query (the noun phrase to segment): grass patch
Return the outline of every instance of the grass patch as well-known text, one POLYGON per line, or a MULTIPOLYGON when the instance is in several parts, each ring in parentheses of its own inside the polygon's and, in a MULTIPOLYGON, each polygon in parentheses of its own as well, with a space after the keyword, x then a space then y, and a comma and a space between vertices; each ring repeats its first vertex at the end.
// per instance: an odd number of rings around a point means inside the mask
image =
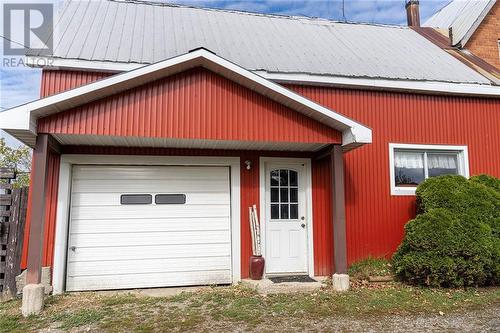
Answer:
POLYGON ((384 285, 356 287, 345 293, 336 293, 330 288, 307 294, 280 294, 264 296, 258 294, 253 290, 241 287, 231 287, 213 288, 193 293, 183 293, 175 297, 163 298, 142 297, 129 294, 122 294, 105 296, 93 293, 73 294, 51 297, 42 315, 24 318, 19 314, 20 300, 0 304, 0 332, 22 332, 35 331, 46 328, 58 328, 64 331, 71 330, 113 332, 133 331, 137 332, 234 330, 243 331, 257 328, 263 331, 275 331, 281 327, 306 328, 315 322, 330 318, 363 318, 367 316, 394 314, 447 313, 500 304, 500 288, 470 289, 435 289, 412 287, 397 283, 384 285))
POLYGON ((360 279, 367 280, 369 276, 383 276, 392 275, 392 266, 389 260, 382 258, 367 258, 352 264, 349 269, 349 276, 355 279, 360 279))
POLYGON ((101 309, 81 309, 74 312, 66 313, 62 313, 53 317, 56 322, 61 322, 59 328, 64 329, 74 328, 83 326, 90 325, 97 323, 102 320, 106 316, 106 312, 104 307, 101 309))

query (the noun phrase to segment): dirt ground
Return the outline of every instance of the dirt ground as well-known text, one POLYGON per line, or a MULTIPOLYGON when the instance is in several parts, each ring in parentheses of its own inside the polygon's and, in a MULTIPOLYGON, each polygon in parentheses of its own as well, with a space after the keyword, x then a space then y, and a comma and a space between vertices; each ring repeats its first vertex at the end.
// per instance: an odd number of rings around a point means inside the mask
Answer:
POLYGON ((359 284, 346 293, 336 293, 330 286, 311 293, 261 295, 251 289, 240 286, 204 288, 193 292, 185 292, 174 296, 158 297, 130 293, 106 294, 92 292, 86 293, 74 293, 49 297, 42 315, 24 318, 19 314, 20 300, 0 303, 0 332, 53 332, 236 332, 500 332, 500 288, 466 289, 436 289, 412 287, 396 283, 382 285, 359 284))

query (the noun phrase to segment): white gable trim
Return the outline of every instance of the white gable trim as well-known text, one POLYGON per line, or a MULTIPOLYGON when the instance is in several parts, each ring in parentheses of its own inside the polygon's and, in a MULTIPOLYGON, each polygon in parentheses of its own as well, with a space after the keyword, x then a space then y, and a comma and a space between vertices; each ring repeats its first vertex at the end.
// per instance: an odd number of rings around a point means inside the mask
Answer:
POLYGON ((28 144, 34 144, 30 141, 36 134, 35 127, 38 118, 63 111, 134 87, 196 67, 201 66, 257 92, 275 101, 329 126, 343 133, 343 145, 346 150, 351 149, 366 143, 371 143, 372 137, 371 130, 361 124, 316 103, 276 83, 270 81, 220 57, 204 49, 198 49, 189 53, 109 77, 83 86, 10 109, 0 113, 0 123, 3 129, 21 139, 28 144), (25 136, 32 137, 27 141, 25 136))

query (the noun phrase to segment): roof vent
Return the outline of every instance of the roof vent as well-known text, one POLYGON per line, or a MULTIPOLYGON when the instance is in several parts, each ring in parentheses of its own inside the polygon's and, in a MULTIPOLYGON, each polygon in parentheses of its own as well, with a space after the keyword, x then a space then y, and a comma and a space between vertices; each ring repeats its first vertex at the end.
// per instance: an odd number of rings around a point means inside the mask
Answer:
POLYGON ((406 0, 406 4, 407 18, 407 23, 409 27, 420 27, 419 3, 419 0, 406 0))
POLYGON ((215 55, 216 55, 216 53, 204 47, 199 47, 192 49, 187 52, 190 53, 200 50, 204 50, 209 52, 215 55))

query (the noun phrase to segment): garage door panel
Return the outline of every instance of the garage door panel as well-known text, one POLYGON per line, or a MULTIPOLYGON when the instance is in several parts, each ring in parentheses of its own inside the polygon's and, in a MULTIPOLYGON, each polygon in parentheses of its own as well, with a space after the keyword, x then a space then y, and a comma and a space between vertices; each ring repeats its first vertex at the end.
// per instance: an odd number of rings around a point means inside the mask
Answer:
POLYGON ((110 166, 78 166, 73 168, 72 194, 70 215, 71 219, 68 240, 67 290, 89 290, 152 287, 199 284, 231 283, 231 220, 229 168, 225 167, 110 166), (153 199, 153 204, 125 205, 120 204, 120 195, 133 193, 152 194, 150 195, 176 193, 186 195, 186 204, 155 204, 153 199))
POLYGON ((202 244, 225 243, 230 242, 230 233, 227 229, 223 231, 195 231, 163 232, 153 232, 131 233, 127 232, 121 233, 92 233, 70 234, 70 243, 77 248, 82 247, 93 247, 128 246, 172 245, 179 244, 202 244))
MULTIPOLYGON (((106 193, 74 193, 72 199, 72 207, 81 206, 93 206, 97 205, 104 206, 109 206, 120 205, 120 196, 125 193, 115 192, 117 193, 106 193)), ((227 204, 230 200, 230 195, 226 192, 212 192, 208 195, 205 193, 186 193, 185 190, 182 194, 186 194, 186 201, 185 205, 200 204, 227 204)), ((166 192, 164 191, 160 193, 150 192, 153 196, 157 194, 178 194, 180 193, 166 192)))
POLYGON ((185 180, 202 180, 207 178, 219 180, 224 180, 228 178, 227 168, 215 167, 176 166, 169 166, 167 170, 164 166, 93 166, 74 166, 75 173, 74 180, 121 180, 125 179, 130 180, 167 180, 172 181, 185 180))
POLYGON ((71 266, 68 270, 68 277, 71 278, 75 276, 93 276, 134 274, 138 273, 142 274, 155 273, 160 273, 194 271, 217 270, 226 270, 230 267, 231 261, 229 256, 223 257, 200 257, 184 258, 180 260, 176 258, 146 259, 142 259, 136 260, 128 259, 117 261, 112 261, 108 260, 104 261, 82 262, 71 262, 71 266))
POLYGON ((230 216, 230 205, 200 205, 196 207, 184 205, 123 205, 121 206, 107 206, 106 209, 98 209, 100 206, 81 206, 73 210, 72 218, 77 219, 124 219, 131 218, 135 219, 148 218, 202 218, 206 216, 210 216, 224 218, 230 216))
POLYGON ((197 256, 231 256, 231 251, 227 243, 217 243, 213 244, 189 244, 163 245, 137 246, 106 247, 104 252, 101 247, 81 247, 68 252, 68 262, 84 261, 138 259, 145 259, 164 258, 166 252, 170 258, 188 258, 197 256))
POLYGON ((71 291, 98 290, 126 289, 135 288, 146 288, 159 287, 180 286, 199 285, 222 284, 231 283, 230 271, 226 270, 217 271, 216 269, 209 271, 198 271, 184 272, 180 275, 178 272, 170 273, 139 274, 133 275, 113 275, 103 276, 79 277, 68 279, 66 286, 66 290, 71 291))
POLYGON ((78 193, 86 192, 87 193, 107 193, 111 192, 128 193, 144 193, 144 191, 158 193, 227 193, 227 184, 218 179, 184 180, 158 180, 150 179, 148 180, 128 180, 124 184, 123 180, 75 180, 73 183, 73 192, 78 193))
POLYGON ((194 219, 189 218, 168 217, 170 218, 152 219, 139 218, 137 219, 72 219, 72 234, 85 233, 108 233, 131 232, 164 232, 169 231, 173 232, 178 231, 203 231, 227 230, 228 218, 230 217, 220 218, 219 217, 209 218, 203 217, 194 219))

